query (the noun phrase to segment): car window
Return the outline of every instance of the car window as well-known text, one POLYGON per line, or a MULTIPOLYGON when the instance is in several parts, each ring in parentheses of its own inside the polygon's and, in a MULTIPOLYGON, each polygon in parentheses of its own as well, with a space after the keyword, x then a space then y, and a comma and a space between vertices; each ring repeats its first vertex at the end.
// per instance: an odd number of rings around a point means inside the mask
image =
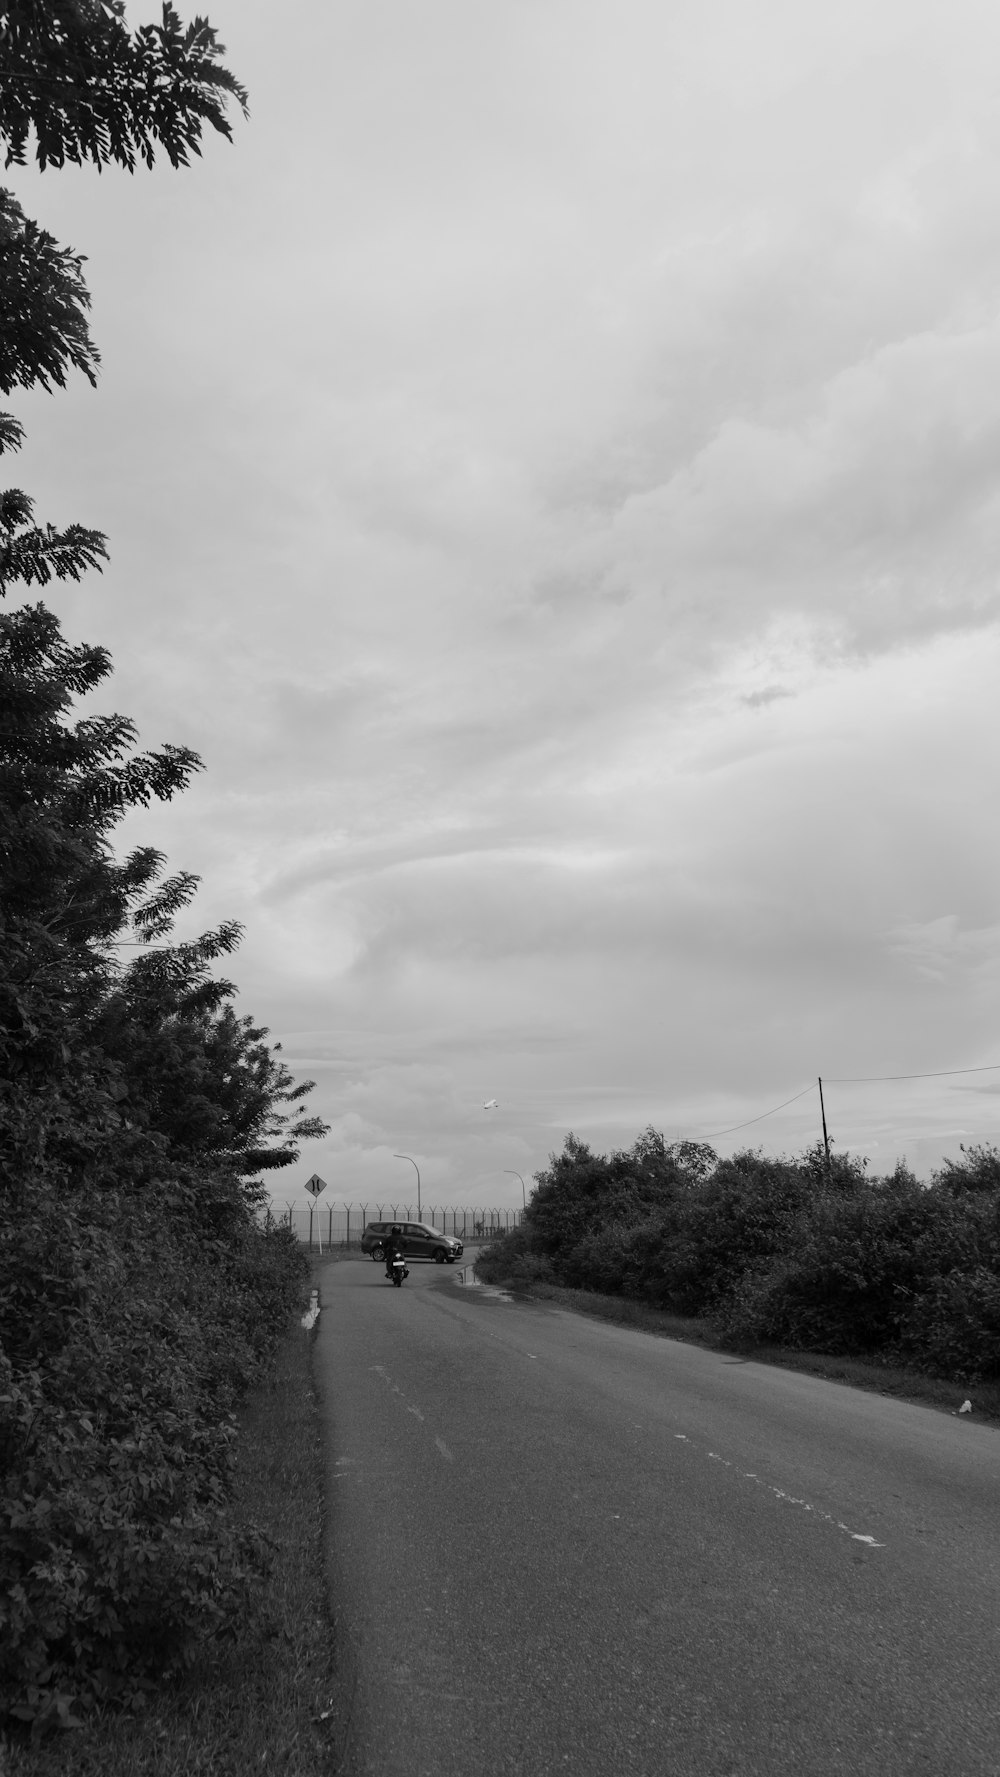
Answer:
POLYGON ((426 1231, 420 1224, 407 1224, 406 1229, 407 1235, 412 1238, 426 1238, 426 1231))

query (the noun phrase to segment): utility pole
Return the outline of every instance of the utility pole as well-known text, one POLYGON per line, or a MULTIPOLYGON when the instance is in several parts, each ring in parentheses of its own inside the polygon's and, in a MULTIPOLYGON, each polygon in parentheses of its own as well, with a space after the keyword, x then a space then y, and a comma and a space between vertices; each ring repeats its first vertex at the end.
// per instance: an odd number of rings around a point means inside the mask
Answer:
POLYGON ((825 1109, 822 1079, 818 1075, 818 1080, 823 1136, 827 1173, 829 1178, 831 1170, 830 1145, 825 1114, 825 1109))

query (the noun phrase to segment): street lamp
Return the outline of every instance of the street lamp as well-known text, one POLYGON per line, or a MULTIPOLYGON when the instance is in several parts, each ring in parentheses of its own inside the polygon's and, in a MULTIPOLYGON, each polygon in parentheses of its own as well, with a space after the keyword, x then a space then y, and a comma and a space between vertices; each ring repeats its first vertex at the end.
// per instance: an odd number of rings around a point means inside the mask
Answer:
POLYGON ((416 1162, 409 1156, 395 1153, 393 1157, 400 1158, 407 1160, 414 1165, 417 1176, 418 1210, 418 1221, 422 1220, 421 1209, 420 1186, 420 1177, 419 1168, 416 1162))
POLYGON ((524 1180, 519 1173, 515 1172, 511 1169, 503 1169, 507 1174, 518 1177, 522 1185, 522 1194, 524 1207, 526 1208, 526 1201, 524 1180))

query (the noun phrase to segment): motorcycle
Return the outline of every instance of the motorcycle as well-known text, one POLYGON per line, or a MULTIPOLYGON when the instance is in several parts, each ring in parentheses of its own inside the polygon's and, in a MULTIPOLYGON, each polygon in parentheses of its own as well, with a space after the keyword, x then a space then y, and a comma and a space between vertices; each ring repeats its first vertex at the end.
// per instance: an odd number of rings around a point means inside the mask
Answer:
POLYGON ((409 1276, 409 1271, 402 1257, 398 1255, 393 1258, 391 1265, 393 1287, 400 1288, 404 1279, 409 1276))

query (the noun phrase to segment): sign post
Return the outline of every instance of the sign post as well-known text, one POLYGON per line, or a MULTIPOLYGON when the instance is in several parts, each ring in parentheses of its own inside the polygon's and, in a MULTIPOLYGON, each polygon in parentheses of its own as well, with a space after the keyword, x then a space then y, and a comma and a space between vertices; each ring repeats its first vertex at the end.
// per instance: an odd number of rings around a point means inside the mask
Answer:
MULTIPOLYGON (((317 1174, 313 1174, 306 1183, 305 1188, 313 1200, 310 1209, 310 1248, 311 1246, 313 1209, 317 1207, 318 1196, 326 1187, 326 1182, 317 1174)), ((317 1228, 320 1254, 322 1254, 322 1243, 321 1226, 318 1221, 317 1214, 317 1228)))

